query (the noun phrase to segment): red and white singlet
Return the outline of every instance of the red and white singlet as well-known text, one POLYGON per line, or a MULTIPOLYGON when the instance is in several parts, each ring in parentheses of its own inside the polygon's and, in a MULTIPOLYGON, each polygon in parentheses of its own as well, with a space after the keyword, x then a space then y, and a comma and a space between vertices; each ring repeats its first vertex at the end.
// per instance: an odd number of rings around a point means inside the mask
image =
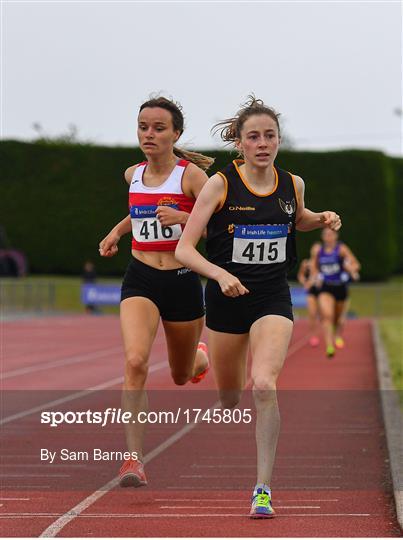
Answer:
POLYGON ((148 163, 144 161, 138 165, 134 173, 129 190, 129 206, 131 218, 133 235, 132 244, 132 249, 144 251, 174 251, 182 232, 183 226, 179 224, 167 226, 162 226, 156 215, 156 210, 158 206, 166 205, 181 211, 190 213, 196 201, 182 193, 182 178, 189 161, 179 160, 170 175, 159 187, 146 187, 143 182, 143 175, 148 163))

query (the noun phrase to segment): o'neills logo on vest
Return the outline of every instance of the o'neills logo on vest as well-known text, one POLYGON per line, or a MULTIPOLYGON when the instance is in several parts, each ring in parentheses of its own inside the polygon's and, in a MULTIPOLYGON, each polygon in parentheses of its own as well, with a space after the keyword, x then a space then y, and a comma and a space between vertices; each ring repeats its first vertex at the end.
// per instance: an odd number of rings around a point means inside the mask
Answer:
POLYGON ((255 207, 247 206, 229 206, 228 209, 230 211, 255 211, 255 207))

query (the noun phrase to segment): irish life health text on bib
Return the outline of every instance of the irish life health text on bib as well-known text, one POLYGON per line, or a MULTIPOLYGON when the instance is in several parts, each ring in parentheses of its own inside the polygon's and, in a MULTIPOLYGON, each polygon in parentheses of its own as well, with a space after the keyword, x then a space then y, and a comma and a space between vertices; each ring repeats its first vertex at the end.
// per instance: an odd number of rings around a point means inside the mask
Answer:
POLYGON ((269 264, 286 262, 286 246, 288 231, 288 224, 282 225, 235 225, 233 247, 232 261, 237 263, 250 264, 269 264))

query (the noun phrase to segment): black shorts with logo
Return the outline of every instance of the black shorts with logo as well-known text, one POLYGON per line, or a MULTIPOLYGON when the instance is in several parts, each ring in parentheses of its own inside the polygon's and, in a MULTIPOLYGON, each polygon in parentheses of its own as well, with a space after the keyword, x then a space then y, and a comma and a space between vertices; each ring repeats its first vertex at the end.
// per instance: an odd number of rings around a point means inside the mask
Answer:
POLYGON ((325 292, 330 294, 334 297, 336 301, 345 301, 348 297, 348 288, 346 284, 344 283, 339 284, 335 284, 323 283, 323 284, 319 292, 319 294, 325 292))
POLYGON ((215 280, 208 280, 205 291, 206 309, 206 325, 209 329, 220 332, 239 334, 248 333, 253 323, 259 319, 267 315, 278 315, 283 316, 293 321, 292 305, 290 291, 287 281, 261 284, 257 285, 249 285, 245 283, 250 292, 242 296, 234 297, 229 297, 223 294, 219 285, 215 280))
POLYGON ((133 297, 144 297, 150 299, 157 307, 163 320, 175 322, 191 321, 204 316, 203 290, 199 276, 189 269, 184 267, 172 270, 160 270, 145 264, 137 259, 132 258, 124 275, 121 291, 121 301, 133 297))

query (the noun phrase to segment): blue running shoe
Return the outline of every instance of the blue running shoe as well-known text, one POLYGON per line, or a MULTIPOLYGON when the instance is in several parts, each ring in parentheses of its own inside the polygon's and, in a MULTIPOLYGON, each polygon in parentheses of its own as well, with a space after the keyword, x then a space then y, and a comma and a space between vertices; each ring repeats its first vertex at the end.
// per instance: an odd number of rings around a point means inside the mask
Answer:
POLYGON ((274 518, 275 512, 271 504, 271 494, 270 490, 266 491, 266 490, 262 488, 258 488, 254 493, 252 497, 252 504, 250 514, 251 519, 257 519, 274 518))

